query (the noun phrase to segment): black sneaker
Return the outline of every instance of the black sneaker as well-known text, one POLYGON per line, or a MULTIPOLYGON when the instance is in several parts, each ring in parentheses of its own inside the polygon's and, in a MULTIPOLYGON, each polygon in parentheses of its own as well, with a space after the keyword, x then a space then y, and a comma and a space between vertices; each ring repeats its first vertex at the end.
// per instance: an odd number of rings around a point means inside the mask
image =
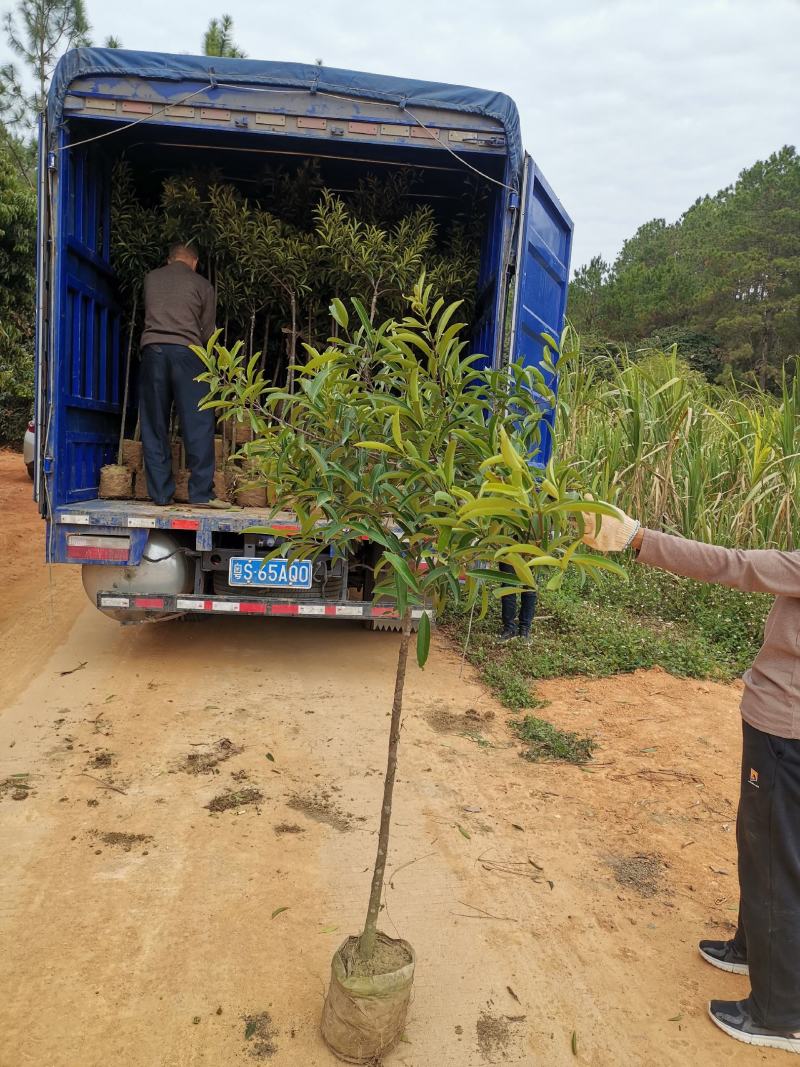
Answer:
POLYGON ((525 642, 529 642, 531 638, 531 631, 529 626, 520 626, 519 631, 519 637, 521 641, 525 642))
POLYGON ((800 1031, 776 1031, 765 1028, 755 1023, 750 1012, 749 1000, 731 1002, 713 1000, 709 1003, 708 1012, 711 1020, 726 1033, 735 1039, 751 1045, 779 1049, 800 1054, 800 1031))
POLYGON ((517 638, 518 633, 516 625, 504 628, 499 637, 499 641, 505 642, 517 638))
POLYGON ((745 956, 736 949, 733 941, 702 940, 698 946, 701 957, 713 966, 723 971, 745 975, 749 974, 749 967, 745 956))

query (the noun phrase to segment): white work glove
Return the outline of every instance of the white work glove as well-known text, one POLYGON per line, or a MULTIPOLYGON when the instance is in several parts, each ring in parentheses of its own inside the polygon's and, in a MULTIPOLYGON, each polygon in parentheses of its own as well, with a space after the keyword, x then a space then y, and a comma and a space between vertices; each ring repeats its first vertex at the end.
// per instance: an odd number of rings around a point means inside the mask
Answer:
POLYGON ((584 525, 583 543, 601 552, 619 552, 628 548, 641 526, 640 522, 624 513, 621 509, 617 509, 617 516, 581 513, 584 525))

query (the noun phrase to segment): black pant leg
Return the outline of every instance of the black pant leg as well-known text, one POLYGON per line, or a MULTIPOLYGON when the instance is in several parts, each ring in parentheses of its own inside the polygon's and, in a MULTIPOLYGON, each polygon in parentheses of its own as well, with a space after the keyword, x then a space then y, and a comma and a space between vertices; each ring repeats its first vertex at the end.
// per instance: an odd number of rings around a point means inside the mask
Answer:
POLYGON ((538 595, 536 591, 527 591, 522 593, 520 599, 521 601, 519 619, 519 624, 521 629, 529 629, 532 623, 536 613, 538 595))
MULTIPOLYGON (((517 605, 517 595, 513 594, 509 594, 501 598, 501 614, 503 629, 508 630, 516 627, 517 605)), ((514 573, 513 567, 509 564, 501 562, 498 569, 510 574, 514 573)))
POLYGON ((743 759, 739 816, 739 868, 742 922, 746 938, 751 984, 750 1006, 754 1019, 766 1028, 782 1031, 800 1031, 800 742, 774 737, 743 723, 743 759))
POLYGON ((194 380, 204 369, 200 359, 188 348, 181 346, 172 346, 171 359, 172 380, 186 455, 187 466, 190 471, 189 486, 189 499, 191 503, 202 503, 214 498, 213 485, 215 462, 214 438, 215 430, 215 418, 212 410, 200 411, 199 405, 209 391, 207 386, 194 380))
POLYGON ((163 504, 172 499, 175 489, 169 435, 169 427, 172 399, 171 379, 168 356, 160 345, 147 345, 142 351, 139 389, 139 404, 144 466, 149 496, 157 503, 163 504))

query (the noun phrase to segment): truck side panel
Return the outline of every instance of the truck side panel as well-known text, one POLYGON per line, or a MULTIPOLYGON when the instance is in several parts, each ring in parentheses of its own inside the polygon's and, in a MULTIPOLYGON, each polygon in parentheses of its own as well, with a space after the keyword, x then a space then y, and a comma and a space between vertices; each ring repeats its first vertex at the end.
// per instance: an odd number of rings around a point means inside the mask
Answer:
MULTIPOLYGON (((511 205, 514 194, 508 189, 497 186, 494 190, 489 226, 483 243, 478 281, 477 317, 472 338, 473 352, 486 355, 485 361, 476 366, 498 366, 502 358, 502 348, 508 276, 509 254, 513 221, 511 205)), ((510 175, 506 169, 505 182, 510 184, 510 175)))
MULTIPOLYGON (((558 342, 563 328, 566 308, 573 224, 531 157, 526 155, 524 184, 518 241, 517 268, 510 355, 511 361, 541 366, 545 343, 542 335, 548 334, 558 342)), ((545 465, 551 457, 553 445, 552 439, 555 411, 546 407, 541 426, 542 437, 537 462, 545 465)), ((558 386, 557 375, 545 372, 546 385, 555 393, 558 386)))
POLYGON ((110 233, 109 170, 106 158, 85 148, 69 148, 59 153, 57 228, 56 241, 57 250, 54 301, 52 423, 49 431, 54 460, 50 494, 54 506, 96 498, 98 490, 98 475, 101 465, 113 461, 121 411, 124 374, 120 314, 109 255, 110 233))

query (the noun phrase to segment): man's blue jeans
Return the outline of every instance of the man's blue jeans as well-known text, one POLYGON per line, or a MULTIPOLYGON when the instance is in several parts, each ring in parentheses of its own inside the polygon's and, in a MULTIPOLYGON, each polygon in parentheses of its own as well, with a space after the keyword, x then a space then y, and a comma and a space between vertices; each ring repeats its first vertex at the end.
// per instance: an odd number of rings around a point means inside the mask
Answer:
POLYGON ((213 498, 215 417, 212 410, 200 411, 198 406, 208 391, 205 385, 194 380, 204 367, 199 359, 187 346, 168 344, 151 344, 142 349, 140 380, 140 416, 144 463, 149 495, 156 504, 165 504, 171 501, 175 490, 169 434, 170 413, 173 399, 177 410, 186 456, 186 464, 191 473, 189 481, 189 499, 191 503, 204 503, 213 498))

